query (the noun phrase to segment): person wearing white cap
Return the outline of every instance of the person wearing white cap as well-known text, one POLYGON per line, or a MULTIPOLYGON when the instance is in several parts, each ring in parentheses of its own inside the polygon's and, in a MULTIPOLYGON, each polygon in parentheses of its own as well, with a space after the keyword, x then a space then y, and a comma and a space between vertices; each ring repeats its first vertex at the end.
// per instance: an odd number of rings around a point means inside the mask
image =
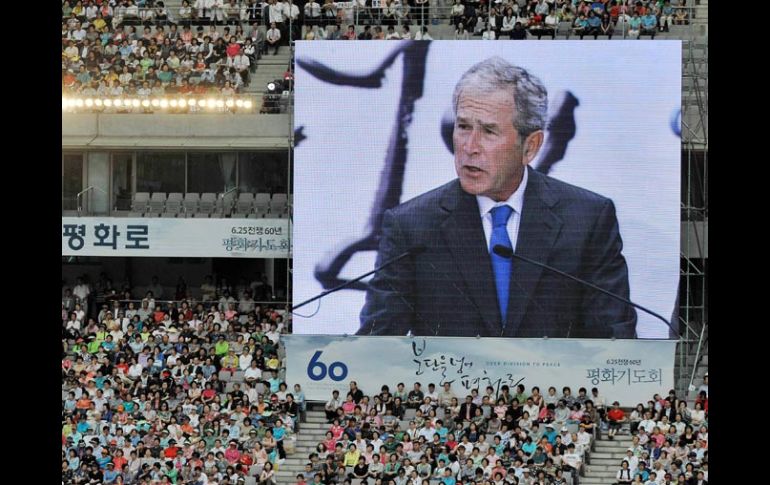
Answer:
POLYGON ((633 448, 628 448, 626 454, 628 455, 622 459, 625 461, 628 461, 630 470, 632 474, 636 471, 638 465, 639 459, 635 456, 633 448))

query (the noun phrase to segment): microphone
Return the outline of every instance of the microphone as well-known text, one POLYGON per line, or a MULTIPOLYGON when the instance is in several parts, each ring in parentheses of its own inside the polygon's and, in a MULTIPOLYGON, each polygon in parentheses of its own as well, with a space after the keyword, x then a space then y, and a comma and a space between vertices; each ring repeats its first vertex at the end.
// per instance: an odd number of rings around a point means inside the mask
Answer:
POLYGON ((330 294, 346 288, 372 274, 376 273, 389 266, 405 258, 418 255, 426 250, 426 246, 422 245, 417 245, 403 253, 386 261, 382 264, 374 269, 355 278, 323 292, 292 307, 292 312, 316 300, 324 297, 330 294))
POLYGON ((662 321, 672 330, 681 337, 681 333, 677 330, 662 316, 644 307, 621 296, 599 287, 589 282, 577 277, 540 262, 535 261, 523 256, 516 254, 511 248, 498 244, 493 247, 493 252, 499 256, 508 259, 517 259, 539 267, 593 289, 617 300, 637 308, 654 317, 662 321))

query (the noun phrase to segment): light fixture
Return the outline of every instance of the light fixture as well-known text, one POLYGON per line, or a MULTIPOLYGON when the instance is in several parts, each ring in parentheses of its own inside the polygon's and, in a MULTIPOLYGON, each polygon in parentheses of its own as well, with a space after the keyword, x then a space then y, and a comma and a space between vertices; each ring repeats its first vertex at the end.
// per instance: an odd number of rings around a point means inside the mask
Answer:
POLYGON ((276 88, 277 87, 275 82, 269 82, 267 85, 267 90, 271 93, 275 92, 276 88))
POLYGON ((68 107, 68 99, 63 97, 62 97, 62 111, 65 111, 68 107))
POLYGON ((105 107, 111 107, 113 105, 113 101, 110 99, 108 98, 104 100, 104 103, 105 107))
POLYGON ((133 99, 131 102, 132 106, 135 107, 139 107, 141 103, 140 102, 138 99, 133 99))
POLYGON ((188 99, 187 101, 187 105, 191 107, 196 105, 196 100, 194 99, 188 99))
POLYGON ((245 102, 244 100, 243 107, 246 109, 251 109, 253 105, 252 101, 250 100, 246 100, 245 102))
MULTIPOLYGON (((168 108, 169 104, 169 102, 166 98, 160 100, 160 107, 164 109, 168 108)), ((177 105, 176 104, 175 100, 173 100, 171 101, 175 104, 173 106, 177 105)))
POLYGON ((120 107, 123 105, 123 101, 121 99, 117 98, 118 99, 115 99, 113 103, 115 107, 120 107))
POLYGON ((216 106, 216 100, 212 98, 209 98, 207 101, 207 105, 210 109, 214 109, 216 106))
POLYGON ((104 102, 101 98, 96 98, 98 99, 95 99, 94 103, 96 107, 103 107, 101 106, 105 103, 104 102))
POLYGON ((225 104, 228 108, 232 108, 235 104, 234 100, 231 98, 226 100, 225 104))
POLYGON ((178 105, 178 103, 176 99, 171 99, 168 103, 172 108, 176 108, 178 105))
POLYGON ((84 103, 83 99, 79 98, 78 97, 75 101, 75 105, 78 107, 83 107, 84 103))
MULTIPOLYGON (((150 106, 150 101, 147 99, 145 99, 141 101, 141 105, 146 108, 150 106)), ((152 100, 155 101, 157 102, 157 100, 152 100)))
POLYGON ((225 104, 225 103, 222 99, 218 99, 217 101, 216 99, 216 107, 219 108, 223 108, 225 104))
POLYGON ((207 101, 203 99, 199 99, 201 100, 198 100, 198 106, 202 108, 205 108, 207 104, 207 101))
POLYGON ((158 107, 160 104, 160 100, 156 99, 158 98, 153 98, 155 99, 152 99, 151 104, 154 107, 158 107))
POLYGON ((240 108, 243 107, 243 100, 239 99, 235 102, 236 107, 240 108))
POLYGON ((85 106, 90 107, 92 107, 94 103, 93 99, 89 98, 88 97, 85 101, 85 106))

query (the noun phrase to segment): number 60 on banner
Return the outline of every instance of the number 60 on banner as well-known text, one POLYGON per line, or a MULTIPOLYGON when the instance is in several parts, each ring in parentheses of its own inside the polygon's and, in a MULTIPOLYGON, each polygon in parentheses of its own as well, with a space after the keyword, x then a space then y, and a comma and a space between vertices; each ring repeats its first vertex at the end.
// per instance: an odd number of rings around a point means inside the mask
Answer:
MULTIPOLYGON (((327 375, 327 366, 318 360, 323 352, 319 350, 315 352, 308 365, 307 370, 307 374, 309 378, 315 381, 323 380, 327 375)), ((337 361, 331 363, 328 367, 328 377, 334 381, 341 381, 345 379, 348 374, 348 368, 344 363, 337 361)))

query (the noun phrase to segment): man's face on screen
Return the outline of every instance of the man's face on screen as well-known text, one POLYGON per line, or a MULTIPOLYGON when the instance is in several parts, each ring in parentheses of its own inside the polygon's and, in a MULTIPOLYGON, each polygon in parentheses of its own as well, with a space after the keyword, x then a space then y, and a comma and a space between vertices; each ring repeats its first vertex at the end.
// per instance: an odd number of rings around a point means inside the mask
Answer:
POLYGON ((507 199, 517 188, 522 178, 524 169, 522 140, 513 124, 515 105, 512 92, 498 91, 490 94, 471 89, 465 89, 459 97, 453 136, 455 151, 455 167, 463 190, 473 195, 484 195, 498 201, 507 199))

